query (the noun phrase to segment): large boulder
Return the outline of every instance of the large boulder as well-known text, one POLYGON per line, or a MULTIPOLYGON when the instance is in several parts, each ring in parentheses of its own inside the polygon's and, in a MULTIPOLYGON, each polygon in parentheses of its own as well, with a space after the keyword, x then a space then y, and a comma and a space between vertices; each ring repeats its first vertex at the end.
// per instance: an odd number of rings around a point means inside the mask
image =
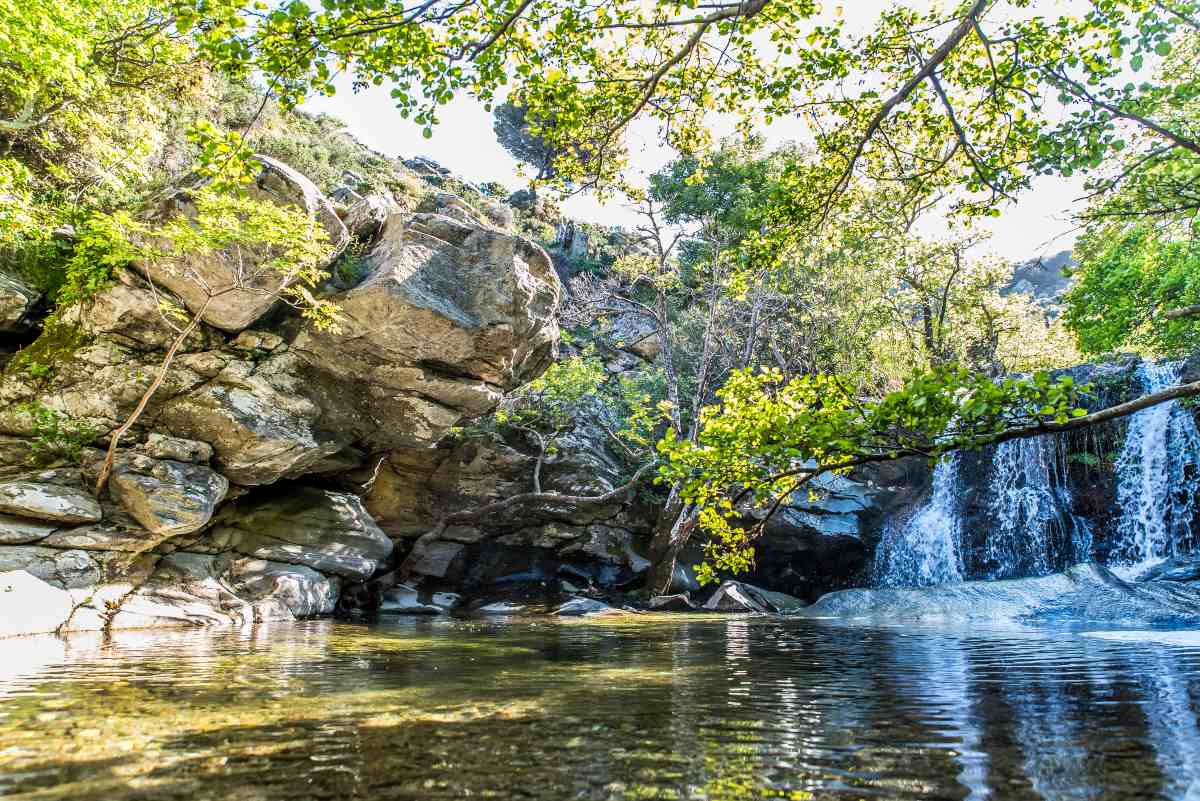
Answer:
POLYGON ((372 192, 363 197, 356 198, 349 207, 342 219, 349 233, 361 242, 368 243, 374 240, 382 228, 388 217, 402 210, 390 193, 372 192))
POLYGON ((41 297, 40 293, 14 276, 0 271, 0 334, 22 333, 30 327, 34 311, 41 297))
MULTIPOLYGON (((214 327, 233 332, 246 328, 276 304, 279 293, 295 279, 295 271, 281 271, 265 268, 266 263, 277 255, 265 250, 242 248, 236 253, 223 252, 191 256, 168 264, 160 259, 140 264, 149 279, 176 294, 193 313, 202 313, 203 320, 214 327)), ((258 155, 263 168, 247 190, 252 199, 300 209, 313 217, 324 227, 335 253, 344 248, 348 240, 347 231, 330 202, 309 179, 287 165, 266 156, 258 155)), ((177 215, 194 218, 197 212, 190 190, 176 189, 162 196, 149 216, 152 222, 162 222, 177 215)))
POLYGON ((248 558, 234 559, 229 567, 230 584, 240 596, 255 605, 257 619, 296 619, 332 613, 336 606, 340 584, 338 577, 325 575, 305 566, 248 558))
POLYGON ((796 611, 807 606, 803 601, 783 593, 775 592, 741 582, 733 581, 725 581, 719 587, 703 606, 706 611, 744 613, 783 613, 796 611))
POLYGON ((311 385, 306 379, 307 366, 286 350, 260 360, 229 360, 216 376, 192 392, 178 396, 165 403, 159 418, 162 424, 177 435, 210 443, 215 451, 215 463, 220 472, 234 483, 249 486, 272 483, 283 478, 296 477, 312 471, 316 465, 344 448, 354 439, 353 431, 335 431, 322 425, 323 407, 310 397, 311 385))
POLYGON ((363 429, 364 439, 376 448, 430 446, 462 417, 482 414, 494 408, 504 393, 540 374, 551 362, 559 334, 554 314, 562 289, 546 254, 533 242, 482 225, 437 214, 392 215, 387 219, 379 240, 366 259, 367 277, 357 286, 333 297, 341 312, 340 332, 301 331, 291 344, 315 370, 328 376, 321 384, 329 390, 321 402, 331 408, 352 399, 356 418, 345 424, 363 429))
POLYGON ((628 312, 616 316, 611 320, 605 333, 607 338, 615 347, 635 354, 648 361, 654 361, 661 352, 661 344, 658 333, 658 326, 652 319, 644 315, 632 312, 628 312))
POLYGON ((251 496, 234 502, 223 510, 214 528, 207 537, 213 548, 233 550, 250 557, 309 567, 317 571, 355 579, 368 579, 380 562, 390 555, 393 546, 391 541, 370 517, 357 496, 309 487, 287 487, 263 496, 251 496))
POLYGON ((163 539, 200 530, 207 525, 229 488, 228 480, 207 466, 134 454, 122 456, 116 463, 109 481, 109 491, 128 513, 150 533, 163 539))

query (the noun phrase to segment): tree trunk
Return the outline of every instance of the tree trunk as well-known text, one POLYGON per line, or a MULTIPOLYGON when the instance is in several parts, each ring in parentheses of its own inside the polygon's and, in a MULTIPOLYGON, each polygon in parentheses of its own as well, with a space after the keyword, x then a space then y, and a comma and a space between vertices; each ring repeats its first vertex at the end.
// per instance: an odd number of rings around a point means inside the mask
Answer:
POLYGON ((653 594, 660 595, 669 593, 680 553, 687 544, 696 525, 696 510, 692 505, 684 503, 676 487, 673 487, 659 516, 650 546, 651 569, 645 585, 653 594))

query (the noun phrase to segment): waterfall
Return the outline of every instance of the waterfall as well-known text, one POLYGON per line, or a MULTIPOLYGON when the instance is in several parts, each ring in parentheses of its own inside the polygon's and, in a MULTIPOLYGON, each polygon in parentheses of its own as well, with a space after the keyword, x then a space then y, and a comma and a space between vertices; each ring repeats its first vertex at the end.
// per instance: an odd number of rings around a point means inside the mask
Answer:
POLYGON ((1042 436, 1036 438, 1012 440, 1001 444, 994 449, 992 479, 988 495, 989 517, 995 522, 987 533, 984 548, 984 576, 993 579, 1044 575, 1071 564, 1091 559, 1092 531, 1089 522, 1071 512, 1073 504, 1067 474, 1067 461, 1060 437, 1042 436))
POLYGON ((961 496, 959 474, 959 456, 951 454, 938 462, 933 472, 932 487, 929 499, 905 521, 887 521, 882 540, 877 550, 875 573, 878 585, 886 587, 927 586, 963 580, 963 568, 960 550, 961 526, 958 501, 961 496))
MULTIPOLYGON (((1116 462, 1118 516, 1113 550, 1110 559, 1131 576, 1152 565, 1193 547, 1192 522, 1195 511, 1195 496, 1200 484, 1200 436, 1191 413, 1175 400, 1140 411, 1130 418, 1123 448, 1116 462)), ((1179 381, 1180 363, 1144 363, 1138 370, 1146 393, 1164 389, 1179 381)))
MULTIPOLYGON (((951 454, 936 465, 929 498, 907 518, 886 520, 873 565, 875 584, 884 587, 925 586, 977 578, 1000 579, 1043 575, 1096 558, 1095 550, 1123 576, 1134 577, 1150 566, 1171 557, 1197 549, 1200 532, 1192 529, 1200 483, 1200 436, 1191 411, 1175 400, 1143 410, 1130 417, 1122 449, 1116 461, 1116 518, 1105 539, 1094 547, 1092 522, 1074 514, 1064 437, 1051 435, 1007 441, 991 449, 987 485, 977 489, 984 508, 962 502, 970 493, 960 473, 960 457, 951 454), (971 526, 964 532, 964 508, 971 526)), ((1181 364, 1145 362, 1138 369, 1144 393, 1156 392, 1179 382, 1181 364)))

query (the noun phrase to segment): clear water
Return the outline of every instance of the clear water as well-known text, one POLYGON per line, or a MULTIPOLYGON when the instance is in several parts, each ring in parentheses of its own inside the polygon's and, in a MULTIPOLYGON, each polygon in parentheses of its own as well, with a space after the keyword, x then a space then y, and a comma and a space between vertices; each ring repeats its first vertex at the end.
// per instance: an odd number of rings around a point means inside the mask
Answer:
POLYGON ((880 544, 877 548, 874 571, 877 585, 884 587, 922 587, 964 580, 963 565, 960 549, 961 533, 961 517, 958 504, 961 497, 958 454, 951 454, 938 462, 934 468, 930 498, 907 519, 890 520, 885 524, 880 544))
POLYGON ((804 620, 640 616, 606 622, 408 621, 370 626, 317 622, 218 634, 124 633, 107 640, 0 640, 0 797, 19 799, 201 799, 273 801, 287 799, 710 799, 1192 799, 1200 797, 1200 636, 1195 632, 1000 631, 866 628, 804 620))
MULTIPOLYGON (((1191 412, 1175 400, 1139 412, 1130 418, 1125 443, 1116 463, 1119 516, 1113 560, 1124 567, 1124 574, 1133 575, 1156 563, 1194 548, 1192 526, 1197 492, 1200 488, 1200 436, 1191 412)), ((1177 363, 1145 363, 1140 369, 1144 390, 1148 393, 1167 388, 1177 382, 1181 365, 1177 363)))

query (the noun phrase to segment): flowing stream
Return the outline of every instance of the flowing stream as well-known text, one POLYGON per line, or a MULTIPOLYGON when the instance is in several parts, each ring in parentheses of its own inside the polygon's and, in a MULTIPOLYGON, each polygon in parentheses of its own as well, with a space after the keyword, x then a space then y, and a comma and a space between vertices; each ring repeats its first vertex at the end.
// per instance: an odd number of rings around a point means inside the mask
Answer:
POLYGON ((108 638, 28 638, 0 641, 0 799, 263 801, 474 798, 603 801, 646 799, 833 801, 933 799, 1184 801, 1200 795, 1200 736, 1195 723, 1200 694, 1200 639, 1186 634, 859 626, 779 618, 639 615, 601 621, 405 619, 370 626, 322 621, 221 632, 119 632, 108 638))

